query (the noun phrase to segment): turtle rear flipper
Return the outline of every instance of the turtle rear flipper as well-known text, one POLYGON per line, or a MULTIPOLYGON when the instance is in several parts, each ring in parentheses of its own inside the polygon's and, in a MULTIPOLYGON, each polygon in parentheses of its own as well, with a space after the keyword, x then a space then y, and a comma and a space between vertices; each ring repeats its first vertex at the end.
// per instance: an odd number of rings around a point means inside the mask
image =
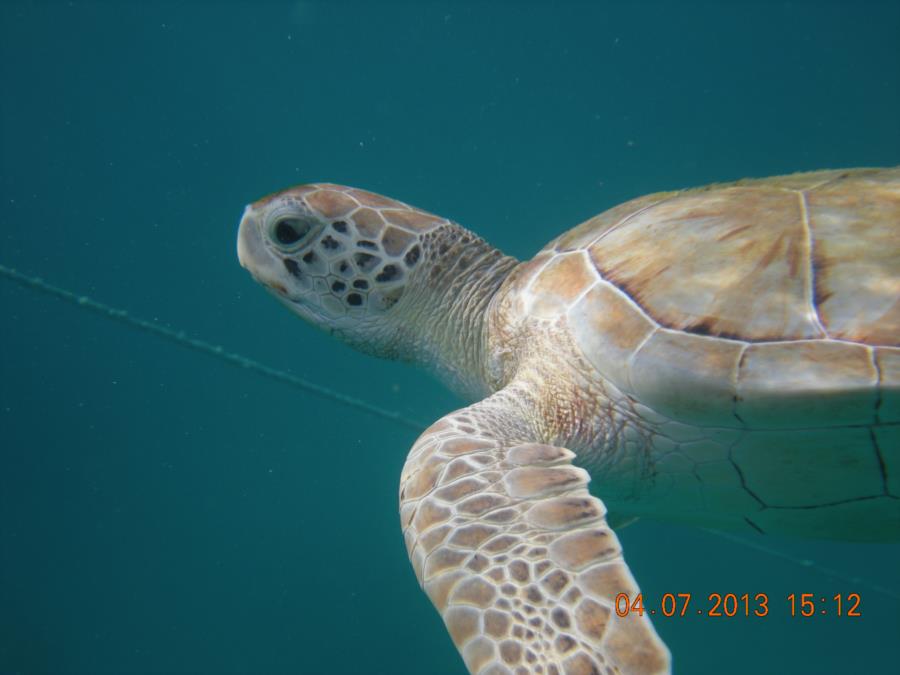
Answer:
POLYGON ((647 618, 632 612, 621 618, 616 611, 617 597, 622 593, 632 603, 640 591, 623 558, 619 541, 605 519, 606 510, 602 502, 588 493, 589 474, 570 463, 575 454, 567 449, 528 441, 502 392, 443 418, 421 436, 409 454, 401 479, 400 510, 405 542, 418 580, 440 613, 470 673, 533 672, 539 664, 545 673, 586 673, 613 672, 637 674, 670 673, 670 655, 647 618))

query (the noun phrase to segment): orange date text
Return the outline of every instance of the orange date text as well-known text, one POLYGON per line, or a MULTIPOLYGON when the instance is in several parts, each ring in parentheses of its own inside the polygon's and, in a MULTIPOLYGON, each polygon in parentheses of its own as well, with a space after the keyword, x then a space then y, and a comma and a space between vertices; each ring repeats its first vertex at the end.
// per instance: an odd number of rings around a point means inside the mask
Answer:
MULTIPOLYGON (((615 611, 620 618, 632 614, 671 617, 699 616, 718 617, 764 617, 770 613, 770 596, 766 593, 717 593, 713 592, 702 599, 695 599, 692 593, 665 593, 654 603, 648 602, 641 593, 632 596, 625 593, 617 594, 615 601, 615 611)), ((861 599, 859 593, 837 594, 828 597, 811 593, 792 593, 785 598, 783 603, 787 612, 793 617, 809 617, 821 615, 861 617, 860 607, 861 599)))

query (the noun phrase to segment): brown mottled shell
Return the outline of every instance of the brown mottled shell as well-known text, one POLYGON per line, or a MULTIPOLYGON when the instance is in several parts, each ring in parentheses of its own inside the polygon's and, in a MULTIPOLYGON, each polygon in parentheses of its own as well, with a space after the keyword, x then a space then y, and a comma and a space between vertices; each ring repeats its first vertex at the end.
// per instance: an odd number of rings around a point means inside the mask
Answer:
POLYGON ((593 365, 621 391, 660 413, 693 424, 740 427, 797 427, 900 422, 900 168, 804 173, 645 196, 608 210, 551 242, 536 258, 523 290, 528 312, 537 317, 565 314, 574 338, 593 365))

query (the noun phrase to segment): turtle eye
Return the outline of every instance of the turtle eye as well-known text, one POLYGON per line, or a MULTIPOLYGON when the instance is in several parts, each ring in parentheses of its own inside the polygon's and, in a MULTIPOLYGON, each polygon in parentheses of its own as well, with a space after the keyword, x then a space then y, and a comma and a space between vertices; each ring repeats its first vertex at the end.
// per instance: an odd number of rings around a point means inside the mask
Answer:
POLYGON ((317 229, 317 223, 310 219, 293 216, 286 216, 276 220, 270 230, 272 239, 280 248, 289 249, 294 249, 298 248, 309 239, 311 234, 317 229))

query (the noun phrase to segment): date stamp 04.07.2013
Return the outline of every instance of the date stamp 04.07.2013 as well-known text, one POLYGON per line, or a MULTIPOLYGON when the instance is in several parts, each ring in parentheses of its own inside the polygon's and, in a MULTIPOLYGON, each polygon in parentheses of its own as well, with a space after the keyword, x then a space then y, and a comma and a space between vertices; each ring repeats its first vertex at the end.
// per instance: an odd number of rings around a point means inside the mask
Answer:
POLYGON ((705 597, 697 598, 691 593, 663 593, 655 603, 641 593, 631 596, 622 592, 616 596, 615 613, 622 618, 630 614, 670 617, 702 616, 713 617, 764 617, 769 615, 770 611, 793 617, 836 616, 845 617, 862 617, 860 594, 854 592, 844 594, 840 593, 829 596, 812 593, 792 593, 782 598, 772 598, 766 593, 710 593, 705 597))

